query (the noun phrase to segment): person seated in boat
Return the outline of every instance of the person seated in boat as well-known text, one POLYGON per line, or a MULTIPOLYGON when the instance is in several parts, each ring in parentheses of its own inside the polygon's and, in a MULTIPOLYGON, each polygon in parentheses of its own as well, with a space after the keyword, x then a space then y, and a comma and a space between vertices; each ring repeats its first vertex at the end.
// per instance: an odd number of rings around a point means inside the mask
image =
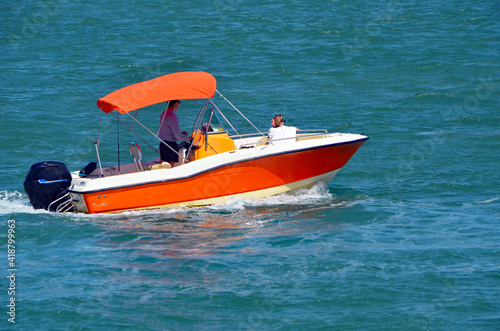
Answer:
POLYGON ((168 104, 167 109, 162 114, 160 120, 160 124, 158 133, 158 137, 163 141, 160 145, 160 158, 162 162, 168 162, 173 167, 175 162, 178 162, 179 158, 179 147, 177 143, 177 140, 189 142, 189 138, 186 131, 180 132, 179 121, 176 112, 182 100, 171 100, 168 104))
POLYGON ((299 129, 292 126, 288 126, 284 125, 285 121, 282 115, 278 114, 273 117, 271 122, 272 126, 269 130, 268 135, 268 141, 272 144, 284 143, 293 141, 295 140, 290 138, 296 138, 296 134, 299 129))

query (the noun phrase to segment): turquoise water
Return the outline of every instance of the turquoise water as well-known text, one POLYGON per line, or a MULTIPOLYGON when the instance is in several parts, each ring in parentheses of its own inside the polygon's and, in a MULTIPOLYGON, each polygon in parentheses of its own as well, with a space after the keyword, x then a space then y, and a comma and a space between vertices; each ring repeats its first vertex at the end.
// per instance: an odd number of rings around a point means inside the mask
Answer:
MULTIPOLYGON (((255 1, 230 0, 161 2, 81 1, 8 1, 0 7, 1 41, 0 126, 3 137, 0 152, 1 283, 1 329, 83 330, 271 329, 422 330, 500 330, 500 187, 499 170, 500 118, 498 108, 500 97, 500 8, 497 1, 255 1), (216 76, 219 90, 262 129, 267 131, 272 115, 281 112, 292 126, 367 134, 370 138, 330 184, 294 194, 253 201, 234 200, 222 205, 188 209, 179 208, 96 216, 52 214, 31 209, 22 184, 31 164, 45 159, 65 162, 70 169, 79 169, 96 158, 92 141, 97 138, 99 115, 95 100, 121 87, 168 73, 185 70, 205 70, 216 76), (15 294, 9 294, 8 224, 15 224, 15 294), (15 298, 15 324, 8 321, 10 298, 15 298)), ((105 164, 116 163, 116 121, 103 116, 102 155, 105 164)), ((188 128, 200 104, 188 100, 181 105, 181 127, 188 128)), ((155 125, 162 109, 153 109, 141 119, 155 125)), ((132 138, 122 129, 119 140, 124 148, 132 138)))

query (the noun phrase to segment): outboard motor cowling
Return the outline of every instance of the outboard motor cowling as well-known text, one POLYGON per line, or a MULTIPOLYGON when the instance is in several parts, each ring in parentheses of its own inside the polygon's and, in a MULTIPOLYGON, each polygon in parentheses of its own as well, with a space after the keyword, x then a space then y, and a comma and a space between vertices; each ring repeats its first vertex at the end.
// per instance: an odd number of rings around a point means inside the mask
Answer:
MULTIPOLYGON (((46 161, 33 164, 24 182, 24 187, 27 194, 32 205, 35 209, 44 209, 49 210, 49 207, 52 202, 64 196, 68 191, 72 178, 68 169, 64 163, 55 161, 46 161)), ((50 207, 51 211, 55 211, 60 202, 55 205, 50 207)), ((65 202, 68 199, 62 199, 61 203, 65 202)))

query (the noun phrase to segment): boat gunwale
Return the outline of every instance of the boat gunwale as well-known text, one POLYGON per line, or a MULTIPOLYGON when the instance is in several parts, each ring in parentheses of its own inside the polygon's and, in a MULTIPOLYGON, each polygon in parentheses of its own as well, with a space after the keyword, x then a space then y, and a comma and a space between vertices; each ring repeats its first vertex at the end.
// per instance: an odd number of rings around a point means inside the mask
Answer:
MULTIPOLYGON (((188 175, 165 179, 141 182, 136 184, 128 184, 106 188, 89 190, 87 191, 79 191, 70 188, 68 192, 81 195, 87 194, 117 190, 132 187, 164 183, 173 181, 189 179, 218 169, 236 164, 265 158, 275 156, 283 155, 312 150, 327 148, 335 146, 339 146, 353 144, 369 140, 368 136, 367 136, 353 140, 333 143, 329 144, 290 150, 272 153, 260 156, 255 156, 231 162, 224 163, 224 164, 208 168, 202 170, 188 175)), ((124 174, 126 175, 132 175, 146 172, 136 172, 134 173, 124 174)), ((100 178, 89 179, 92 181, 99 180, 100 178)), ((106 178, 117 177, 121 175, 117 175, 115 176, 106 177, 106 178)), ((235 151, 225 152, 230 153, 235 151)), ((246 150, 253 150, 250 148, 246 150)))

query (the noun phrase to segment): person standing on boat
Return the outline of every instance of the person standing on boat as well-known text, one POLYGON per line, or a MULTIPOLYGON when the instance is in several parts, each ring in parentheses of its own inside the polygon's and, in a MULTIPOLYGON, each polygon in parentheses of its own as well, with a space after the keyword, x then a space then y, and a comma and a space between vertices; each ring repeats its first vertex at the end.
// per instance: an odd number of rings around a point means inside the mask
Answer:
POLYGON ((268 133, 268 139, 271 144, 284 143, 294 141, 294 140, 286 138, 296 138, 296 132, 300 130, 297 127, 287 126, 284 125, 285 121, 282 115, 278 114, 273 117, 271 122, 272 126, 268 133))
POLYGON ((163 141, 160 145, 160 158, 162 162, 168 162, 173 167, 174 163, 179 161, 179 147, 176 140, 189 141, 188 135, 186 131, 180 132, 179 121, 176 112, 182 100, 170 100, 167 109, 162 114, 160 120, 160 124, 158 133, 158 137, 163 141), (166 143, 169 146, 165 146, 166 143))

